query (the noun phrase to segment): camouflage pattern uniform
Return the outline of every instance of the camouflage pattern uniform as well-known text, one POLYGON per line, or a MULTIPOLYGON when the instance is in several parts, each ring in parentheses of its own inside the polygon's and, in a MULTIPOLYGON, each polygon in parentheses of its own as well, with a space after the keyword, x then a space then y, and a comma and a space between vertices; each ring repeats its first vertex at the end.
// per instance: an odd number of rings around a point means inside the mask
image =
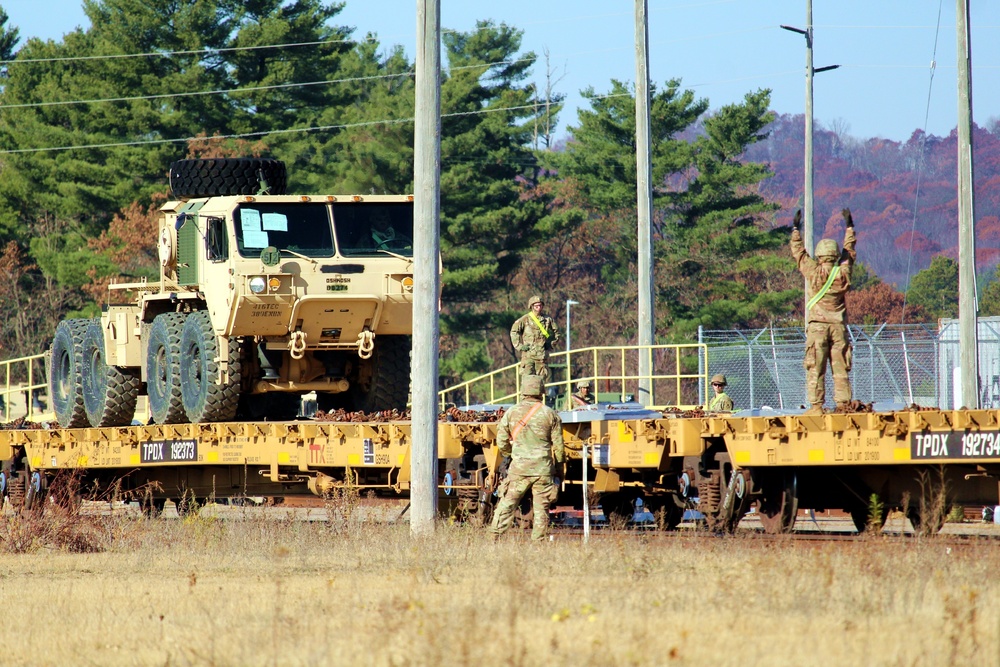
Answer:
POLYGON ((590 383, 586 381, 580 381, 576 383, 577 393, 570 395, 568 409, 573 410, 587 407, 595 403, 595 396, 589 391, 590 387, 590 383))
POLYGON ((501 498, 495 511, 491 532, 497 538, 512 525, 515 510, 528 490, 532 490, 533 514, 532 540, 543 541, 548 533, 548 510, 557 490, 553 482, 553 460, 561 465, 565 459, 561 420, 558 413, 541 403, 542 379, 536 376, 527 376, 524 383, 525 398, 503 415, 499 423, 497 441, 501 455, 512 459, 508 469, 508 475, 501 487, 501 498))
MULTIPOLYGON (((712 385, 721 384, 723 390, 715 394, 708 402, 705 407, 705 410, 711 412, 732 412, 734 408, 733 400, 725 393, 724 388, 727 384, 726 376, 719 374, 715 374, 711 379, 712 385)), ((713 386, 712 391, 715 391, 713 386)))
POLYGON ((849 374, 851 369, 852 353, 846 326, 845 295, 851 285, 851 272, 856 259, 856 236, 849 210, 844 209, 843 215, 848 224, 845 231, 843 250, 838 254, 820 255, 821 246, 836 248, 836 242, 824 239, 817 246, 817 261, 807 254, 798 229, 793 227, 790 246, 792 254, 807 283, 807 302, 821 291, 833 266, 839 266, 839 271, 827 292, 809 309, 804 365, 807 377, 807 396, 812 412, 821 412, 825 399, 825 379, 827 362, 831 364, 834 380, 834 397, 839 408, 852 400, 852 393, 849 374))
POLYGON ((540 310, 536 313, 533 308, 534 304, 542 304, 541 297, 533 296, 529 301, 529 312, 515 322, 510 331, 510 336, 514 349, 521 352, 519 371, 521 375, 539 375, 545 382, 548 378, 549 372, 547 364, 550 351, 561 338, 559 331, 552 318, 541 314, 540 310))

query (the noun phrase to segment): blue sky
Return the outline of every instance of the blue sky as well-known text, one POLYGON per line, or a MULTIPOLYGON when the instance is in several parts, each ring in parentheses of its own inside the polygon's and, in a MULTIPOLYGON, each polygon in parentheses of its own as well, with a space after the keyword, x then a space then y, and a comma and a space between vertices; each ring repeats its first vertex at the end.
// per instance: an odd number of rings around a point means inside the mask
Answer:
MULTIPOLYGON (((824 126, 838 125, 856 136, 904 140, 928 118, 927 130, 941 136, 953 130, 957 118, 955 20, 955 3, 951 0, 814 0, 815 67, 837 64, 842 68, 815 76, 814 116, 824 126), (938 63, 930 88, 932 58, 938 63)), ((779 28, 780 23, 804 28, 806 0, 648 0, 650 25, 650 76, 655 84, 676 77, 715 107, 739 101, 749 90, 772 89, 772 108, 781 113, 804 113, 805 103, 804 81, 805 39, 779 28)), ((583 103, 578 91, 588 87, 606 92, 612 79, 634 81, 634 4, 632 0, 510 0, 500 3, 477 0, 441 0, 443 28, 471 31, 477 19, 492 19, 524 30, 523 47, 541 56, 547 49, 558 90, 568 95, 560 133, 575 122, 575 109, 583 103)), ((1000 1, 971 0, 975 121, 981 125, 1000 116, 1000 1)), ((374 31, 385 45, 400 44, 414 57, 416 0, 348 0, 336 23, 357 27, 357 38, 374 31)), ((80 0, 10 0, 0 3, 24 38, 60 39, 63 34, 88 23, 80 0)), ((532 78, 542 84, 546 67, 540 59, 532 78)))

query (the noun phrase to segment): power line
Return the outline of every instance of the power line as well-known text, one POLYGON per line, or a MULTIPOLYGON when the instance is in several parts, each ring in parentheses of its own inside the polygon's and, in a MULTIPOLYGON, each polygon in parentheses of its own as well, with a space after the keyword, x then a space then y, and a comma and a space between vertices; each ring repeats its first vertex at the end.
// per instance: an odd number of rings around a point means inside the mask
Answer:
POLYGON ((348 83, 390 78, 413 77, 413 72, 405 72, 396 74, 378 75, 329 80, 295 83, 277 84, 230 89, 223 89, 177 93, 170 93, 114 98, 105 98, 12 104, 5 104, 0 106, 0 110, 7 109, 28 108, 114 102, 122 102, 170 98, 203 96, 221 94, 233 94, 298 87, 305 87, 338 83, 348 83))
MULTIPOLYGON (((201 96, 221 94, 237 94, 257 91, 321 85, 326 84, 360 82, 390 78, 413 77, 413 71, 408 71, 394 74, 376 75, 329 80, 295 83, 277 84, 229 89, 221 89, 206 91, 191 91, 180 93, 169 93, 113 98, 100 98, 81 100, 70 100, 13 104, 0 105, 0 110, 5 109, 28 108, 82 104, 92 104, 108 102, 122 102, 194 96, 201 96)), ((500 65, 508 65, 536 60, 532 58, 520 58, 522 59, 507 60, 453 67, 451 71, 481 68, 488 68, 500 65)))
POLYGON ((914 199, 913 212, 907 257, 906 286, 903 292, 903 302, 901 314, 901 324, 905 322, 905 310, 908 293, 913 253, 913 247, 918 210, 918 206, 926 140, 926 129, 928 124, 934 76, 936 68, 936 55, 943 4, 943 0, 939 0, 939 10, 929 75, 928 91, 924 123, 919 149, 917 165, 917 176, 914 199))
POLYGON ((360 40, 326 40, 241 47, 232 47, 140 53, 128 54, 114 54, 83 56, 69 56, 61 57, 0 60, 0 65, 96 60, 121 59, 148 57, 171 57, 177 55, 215 54, 229 52, 284 48, 346 43, 354 44, 360 40))
MULTIPOLYGON (((293 128, 221 135, 203 136, 169 139, 156 139, 70 146, 0 150, 0 155, 82 150, 119 147, 207 141, 223 139, 235 139, 307 132, 322 131, 379 125, 394 125, 414 122, 412 118, 381 120, 308 127, 304 128, 293 128)), ((535 109, 535 104, 509 107, 494 108, 471 111, 442 114, 442 118, 467 116, 508 111, 535 109)))

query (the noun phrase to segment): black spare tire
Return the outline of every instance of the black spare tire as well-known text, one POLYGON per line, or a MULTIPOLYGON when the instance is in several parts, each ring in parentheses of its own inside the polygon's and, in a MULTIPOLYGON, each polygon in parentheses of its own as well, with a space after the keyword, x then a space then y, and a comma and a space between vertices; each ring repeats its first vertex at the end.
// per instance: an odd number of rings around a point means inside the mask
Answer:
POLYGON ((267 194, 278 195, 285 194, 287 185, 287 175, 284 162, 275 159, 263 158, 216 158, 212 159, 189 159, 177 161, 171 164, 169 175, 170 188, 176 198, 193 198, 238 195, 254 195, 259 194, 265 182, 268 189, 267 194))

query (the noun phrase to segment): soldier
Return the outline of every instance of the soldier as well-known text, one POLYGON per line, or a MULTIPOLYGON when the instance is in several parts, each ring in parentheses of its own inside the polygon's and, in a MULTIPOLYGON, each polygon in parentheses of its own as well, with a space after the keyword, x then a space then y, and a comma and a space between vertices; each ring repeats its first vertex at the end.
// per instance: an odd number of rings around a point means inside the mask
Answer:
POLYGON ((800 235, 801 211, 796 211, 790 245, 793 256, 807 283, 807 315, 806 350, 804 362, 807 378, 807 398, 811 405, 806 414, 822 414, 825 397, 825 379, 827 362, 832 366, 834 381, 834 397, 838 408, 845 408, 852 399, 852 391, 849 377, 852 355, 846 324, 845 295, 851 285, 851 272, 856 259, 854 223, 849 208, 841 211, 846 225, 843 251, 839 250, 836 241, 824 238, 816 246, 816 259, 809 258, 800 235))
POLYGON ((527 491, 531 488, 534 514, 532 540, 543 541, 548 533, 548 511, 555 492, 553 480, 553 460, 561 466, 565 459, 561 420, 555 411, 542 402, 543 382, 540 376, 530 375, 524 378, 522 401, 505 413, 498 424, 497 443, 502 456, 511 458, 504 491, 496 509, 491 529, 495 540, 509 528, 514 518, 514 511, 527 491))
POLYGON ((583 380, 576 382, 577 392, 571 396, 571 408, 576 409, 588 406, 594 404, 594 397, 590 392, 590 382, 583 380))
POLYGON ((540 296, 532 296, 529 300, 529 312, 517 320, 511 328, 510 336, 514 349, 521 353, 520 370, 521 375, 539 375, 545 382, 549 375, 547 363, 550 351, 561 338, 553 319, 542 314, 544 304, 540 296))
POLYGON ((733 402, 729 396, 725 393, 725 389, 727 382, 725 375, 717 374, 711 378, 711 385, 715 393, 706 405, 706 411, 717 412, 731 412, 734 408, 733 402))

